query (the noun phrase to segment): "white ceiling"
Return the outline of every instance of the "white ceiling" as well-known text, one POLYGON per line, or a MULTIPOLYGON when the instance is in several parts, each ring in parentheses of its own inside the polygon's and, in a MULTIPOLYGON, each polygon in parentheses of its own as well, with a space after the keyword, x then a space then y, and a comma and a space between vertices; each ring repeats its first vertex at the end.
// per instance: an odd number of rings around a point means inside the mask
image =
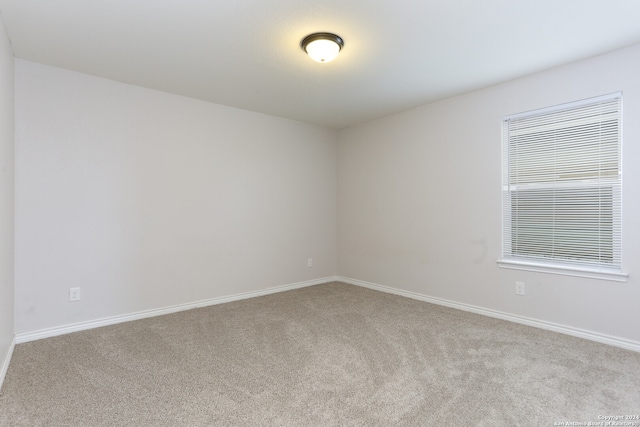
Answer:
POLYGON ((16 57, 203 100, 335 128, 340 128, 496 83, 640 42, 640 0, 77 0, 0 0, 0 11, 16 57), (323 64, 312 62, 299 47, 302 37, 317 31, 335 32, 344 38, 345 48, 334 62, 323 64))

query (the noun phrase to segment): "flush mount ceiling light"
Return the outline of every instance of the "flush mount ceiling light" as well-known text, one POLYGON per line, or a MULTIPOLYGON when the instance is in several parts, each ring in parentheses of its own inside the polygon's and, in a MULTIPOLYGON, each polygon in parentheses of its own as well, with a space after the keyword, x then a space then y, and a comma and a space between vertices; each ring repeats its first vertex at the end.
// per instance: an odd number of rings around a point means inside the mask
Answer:
POLYGON ((307 36, 302 40, 301 45, 302 49, 308 54, 311 59, 318 62, 329 62, 336 58, 338 54, 344 45, 343 39, 337 35, 330 33, 315 33, 307 36))

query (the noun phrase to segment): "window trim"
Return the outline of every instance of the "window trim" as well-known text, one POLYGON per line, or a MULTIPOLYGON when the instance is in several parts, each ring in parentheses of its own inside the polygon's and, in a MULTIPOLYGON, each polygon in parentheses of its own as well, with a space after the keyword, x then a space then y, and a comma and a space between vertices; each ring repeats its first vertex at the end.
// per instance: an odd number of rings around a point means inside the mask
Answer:
POLYGON ((602 269, 591 269, 584 267, 579 267, 567 266, 559 264, 550 264, 538 263, 515 259, 504 259, 497 260, 498 267, 506 269, 519 270, 561 275, 576 277, 598 279, 619 282, 628 282, 628 274, 616 271, 609 271, 602 269))
MULTIPOLYGON (((587 278, 592 278, 620 282, 627 282, 628 275, 622 271, 622 258, 618 266, 610 268, 601 265, 592 267, 585 265, 564 264, 561 260, 551 259, 547 262, 534 259, 525 259, 505 256, 504 246, 501 250, 501 259, 496 261, 500 268, 520 270, 587 278)), ((504 116, 502 120, 503 129, 506 121, 526 117, 533 117, 550 113, 568 108, 574 108, 622 97, 622 92, 616 92, 600 96, 548 107, 504 116)), ((502 220, 501 231, 501 244, 504 245, 507 228, 505 226, 504 195, 505 181, 501 185, 502 202, 501 213, 502 220)), ((504 169, 505 141, 503 133, 501 151, 503 156, 501 173, 504 178, 504 169)), ((618 165, 620 177, 620 189, 622 184, 622 157, 618 165)), ((621 120, 623 115, 622 102, 620 102, 619 116, 621 120)), ((622 152, 622 133, 619 138, 620 156, 622 152)), ((622 220, 621 211, 618 220, 622 220)), ((623 208, 619 204, 619 209, 623 208)))

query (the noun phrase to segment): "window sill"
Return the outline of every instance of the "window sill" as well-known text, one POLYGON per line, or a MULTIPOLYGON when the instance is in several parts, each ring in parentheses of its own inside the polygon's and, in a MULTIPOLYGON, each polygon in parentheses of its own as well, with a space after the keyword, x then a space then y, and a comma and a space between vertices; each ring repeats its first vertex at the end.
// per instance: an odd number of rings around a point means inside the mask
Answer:
POLYGON ((599 270, 566 266, 545 264, 525 261, 500 259, 496 262, 500 268, 521 270, 563 275, 578 277, 589 278, 621 282, 627 282, 628 275, 624 273, 599 270))

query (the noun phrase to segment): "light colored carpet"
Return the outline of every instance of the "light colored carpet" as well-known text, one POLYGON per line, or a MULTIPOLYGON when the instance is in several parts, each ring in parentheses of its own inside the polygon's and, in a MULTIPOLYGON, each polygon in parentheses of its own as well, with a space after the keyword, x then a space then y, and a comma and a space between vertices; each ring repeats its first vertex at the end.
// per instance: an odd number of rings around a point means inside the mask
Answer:
POLYGON ((560 422, 597 422, 600 416, 640 414, 640 354, 580 339, 340 283, 333 283, 91 330, 17 345, 0 396, 0 426, 341 426, 551 426, 560 422))

